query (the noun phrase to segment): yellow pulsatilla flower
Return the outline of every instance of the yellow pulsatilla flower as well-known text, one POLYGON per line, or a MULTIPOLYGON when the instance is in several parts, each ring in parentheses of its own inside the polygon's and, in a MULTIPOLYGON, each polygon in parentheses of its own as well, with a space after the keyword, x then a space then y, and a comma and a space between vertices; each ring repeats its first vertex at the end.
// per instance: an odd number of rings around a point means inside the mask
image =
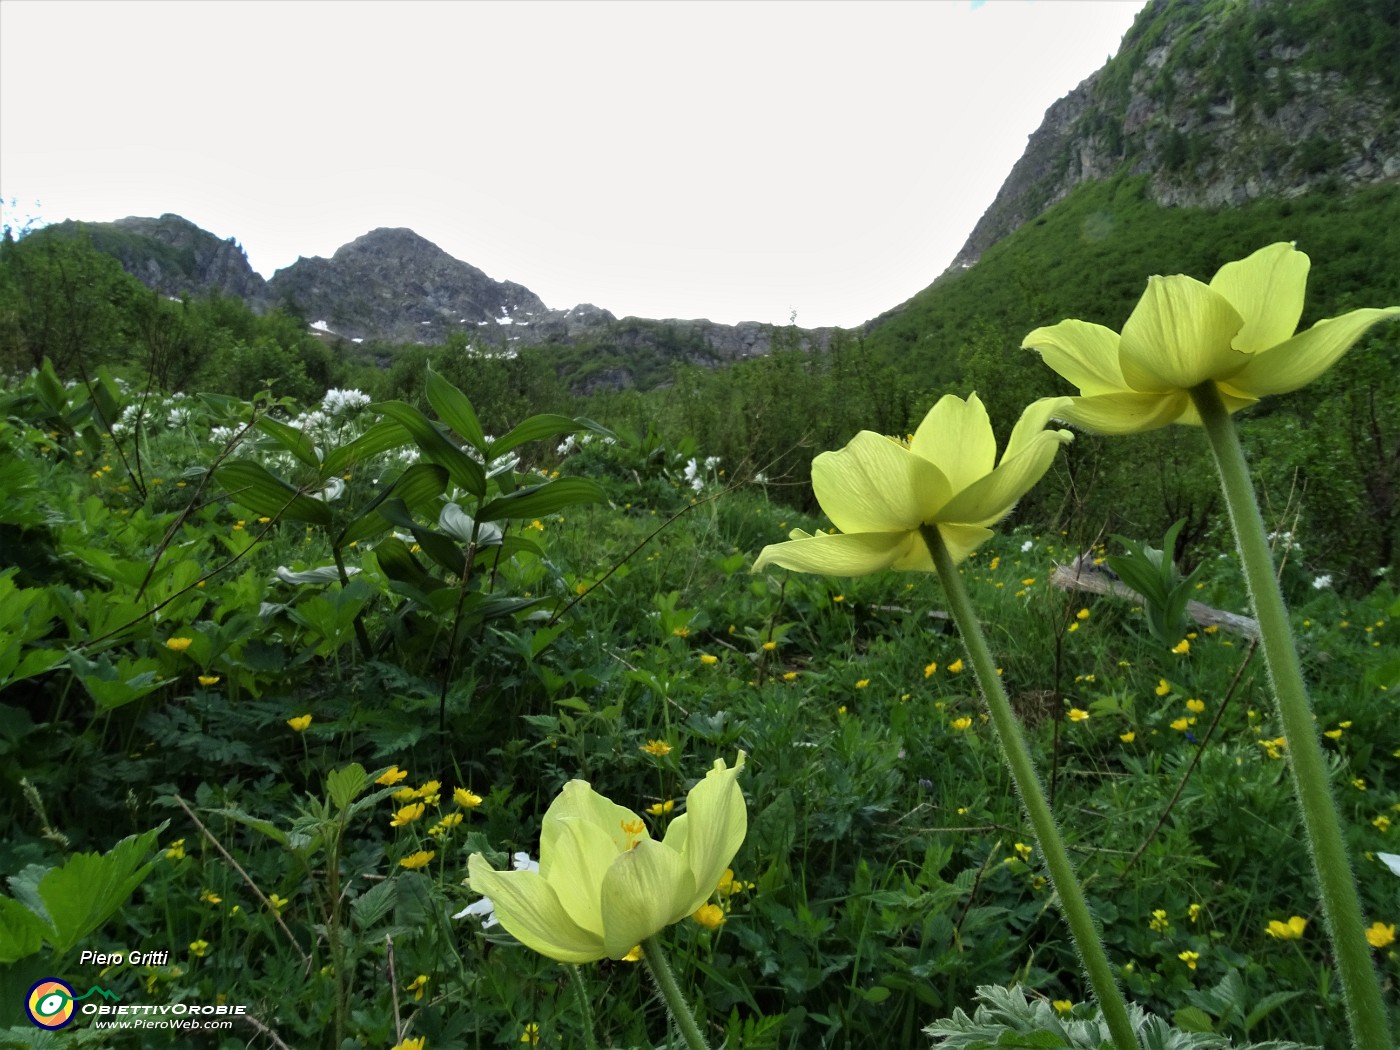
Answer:
POLYGON ((1281 940, 1289 940, 1300 939, 1303 935, 1307 925, 1307 920, 1302 917, 1294 915, 1286 923, 1278 920, 1271 920, 1265 932, 1271 937, 1281 940))
POLYGON ((1294 335, 1302 312, 1310 259, 1290 244, 1279 242, 1222 267, 1208 285, 1185 275, 1153 277, 1120 334, 1100 325, 1071 319, 1029 332, 1022 345, 1040 352, 1045 363, 1078 388, 1081 394, 1057 417, 1103 435, 1135 433, 1178 423, 1200 425, 1189 391, 1206 382, 1214 383, 1228 411, 1233 413, 1265 396, 1297 390, 1322 374, 1374 323, 1400 314, 1400 307, 1355 310, 1294 335))
POLYGON ((955 561, 961 561, 992 535, 988 527, 1002 519, 1047 470, 1058 447, 1073 438, 1069 431, 1044 429, 1052 417, 1066 411, 1070 398, 1041 399, 1024 409, 998 465, 996 443, 986 410, 974 393, 966 401, 949 394, 931 408, 908 444, 870 431, 859 432, 844 449, 819 455, 812 464, 812 490, 838 532, 812 535, 794 529, 788 542, 766 546, 753 566, 755 572, 772 565, 795 570, 842 576, 862 575, 886 569, 935 572, 932 556, 921 529, 934 525, 955 561))
POLYGON ((736 779, 747 757, 741 750, 733 768, 720 759, 686 797, 686 812, 670 822, 663 840, 654 840, 639 815, 594 792, 586 781, 570 781, 545 813, 541 835, 539 871, 497 871, 478 853, 469 858, 469 887, 491 899, 498 923, 528 947, 559 962, 578 963, 626 956, 634 947, 667 926, 693 915, 707 902, 747 833, 747 809, 736 779))

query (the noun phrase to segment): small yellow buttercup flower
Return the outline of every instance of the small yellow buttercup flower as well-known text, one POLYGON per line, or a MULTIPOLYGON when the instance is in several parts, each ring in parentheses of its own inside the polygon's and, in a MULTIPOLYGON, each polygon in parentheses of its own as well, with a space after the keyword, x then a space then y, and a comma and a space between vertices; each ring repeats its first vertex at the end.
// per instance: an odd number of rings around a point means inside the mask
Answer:
POLYGON ((1196 923, 1203 909, 1202 905, 1198 903, 1191 903, 1188 908, 1188 918, 1191 923, 1196 923))
POLYGON ((201 891, 200 898, 201 902, 217 905, 222 902, 222 898, 217 894, 210 890, 205 890, 201 891))
POLYGON ((401 859, 398 863, 404 868, 410 870, 414 870, 422 868, 429 864, 435 856, 435 851, 424 851, 420 850, 401 859))
POLYGON ((951 728, 959 732, 964 731, 971 727, 972 723, 972 717, 964 716, 952 721, 951 728))
POLYGON ((1014 849, 1021 861, 1028 862, 1033 852, 1033 847, 1027 844, 1018 842, 1014 844, 1014 849))
POLYGON ((937 662, 931 662, 924 667, 924 676, 926 679, 932 676, 937 670, 937 662))
POLYGON ((963 669, 963 662, 960 658, 947 665, 946 670, 952 674, 959 674, 963 669))
POLYGON ((701 663, 706 666, 714 666, 718 661, 718 657, 712 654, 706 653, 702 653, 699 658, 701 663))
POLYGON ((1365 932, 1365 936, 1369 944, 1374 948, 1385 948, 1394 942, 1396 937, 1396 926, 1392 924, 1385 924, 1376 920, 1365 932))
POLYGON ((404 780, 408 777, 408 773, 395 765, 392 766, 377 778, 375 782, 382 786, 392 786, 404 780))
POLYGON ((1198 952, 1187 950, 1178 953, 1178 957, 1181 961, 1185 962, 1189 969, 1193 971, 1197 970, 1197 963, 1200 957, 1198 952))
POLYGON ((166 647, 175 652, 183 652, 189 649, 192 644, 193 639, 188 637, 172 637, 167 639, 165 643, 166 647))
POLYGON ((202 686, 209 687, 217 684, 221 680, 219 675, 199 675, 197 681, 202 686))
POLYGON ((1286 923, 1278 920, 1271 920, 1265 932, 1271 937, 1281 940, 1293 940, 1300 939, 1303 935, 1307 925, 1307 920, 1297 915, 1291 917, 1286 923))
POLYGON ((425 1050, 426 1044, 426 1036, 407 1038, 396 1044, 390 1050, 425 1050))
POLYGON ((1086 710, 1075 708, 1071 708, 1068 713, 1068 718, 1074 722, 1081 722, 1089 719, 1090 715, 1086 710))
POLYGON ((185 858, 184 844, 185 840, 182 838, 173 841, 165 852, 165 856, 170 859, 177 860, 185 858))
POLYGON ((692 917, 699 924, 709 929, 716 929, 725 922, 725 916, 723 910, 718 906, 712 903, 706 903, 696 910, 692 917))
POLYGON ((639 749, 654 757, 664 757, 670 754, 673 749, 671 745, 663 740, 653 739, 639 749))
POLYGON ((415 1001, 420 1001, 423 997, 429 978, 423 974, 419 974, 409 984, 404 987, 404 992, 413 992, 415 1001))
POLYGON ((1163 697, 1167 695, 1171 692, 1171 687, 1166 679, 1159 679, 1159 683, 1155 689, 1155 694, 1159 697, 1163 697))
POLYGON ((482 804, 482 798, 469 789, 463 787, 459 787, 454 790, 453 794, 454 802, 460 807, 464 809, 474 809, 482 804))
POLYGON ((268 894, 268 904, 272 907, 275 912, 280 913, 282 909, 286 907, 289 902, 286 898, 281 897, 275 893, 268 894))
POLYGON ((398 809, 390 820, 391 827, 399 827, 404 826, 422 817, 426 808, 424 802, 416 802, 398 809))
POLYGON ((1129 730, 1119 735, 1121 741, 1125 743, 1132 743, 1135 739, 1136 734, 1134 730, 1129 730))
POLYGON ((659 816, 672 812, 675 806, 675 801, 672 799, 668 799, 661 802, 655 803, 647 808, 648 815, 659 816))
POLYGON ((1205 703, 1199 699, 1194 698, 1186 700, 1187 709, 1196 714, 1202 713, 1205 709, 1205 703))
POLYGON ((312 724, 313 716, 309 714, 297 716, 287 720, 285 723, 298 733, 303 732, 312 724))
POLYGON ((1058 1014, 1062 1016, 1071 1012, 1073 1008, 1074 1004, 1072 1000, 1062 999, 1052 1000, 1052 1006, 1058 1014))
POLYGON ((1190 648, 1190 641, 1184 638, 1170 649, 1174 654, 1181 655, 1189 654, 1190 648))
POLYGON ((189 950, 192 955, 198 958, 204 958, 210 946, 206 940, 200 939, 189 943, 189 950))

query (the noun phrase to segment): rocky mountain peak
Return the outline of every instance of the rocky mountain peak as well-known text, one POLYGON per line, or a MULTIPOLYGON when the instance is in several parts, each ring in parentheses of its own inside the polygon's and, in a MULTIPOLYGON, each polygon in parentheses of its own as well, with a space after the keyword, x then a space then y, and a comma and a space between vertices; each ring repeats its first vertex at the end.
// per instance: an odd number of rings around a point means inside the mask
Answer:
POLYGON ((541 299, 523 285, 494 280, 478 268, 454 258, 431 241, 406 228, 378 228, 340 247, 331 258, 303 258, 276 273, 267 284, 274 297, 330 332, 352 339, 376 338, 402 342, 442 343, 451 332, 477 333, 479 329, 528 322, 549 312, 541 299))

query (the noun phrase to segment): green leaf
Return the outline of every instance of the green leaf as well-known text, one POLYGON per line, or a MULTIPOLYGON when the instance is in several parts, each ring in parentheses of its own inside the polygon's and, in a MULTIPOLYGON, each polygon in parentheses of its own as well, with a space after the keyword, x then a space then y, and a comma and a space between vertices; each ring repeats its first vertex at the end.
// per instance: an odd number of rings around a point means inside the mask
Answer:
POLYGON ((428 367, 426 390, 429 403, 440 418, 477 450, 484 452, 486 444, 484 433, 469 399, 463 393, 433 370, 428 367))
POLYGON ((323 464, 323 476, 331 476, 343 474, 345 470, 362 461, 370 459, 387 451, 409 444, 412 440, 408 431, 398 423, 388 419, 375 424, 354 440, 328 453, 323 464))
POLYGON ((98 706, 106 710, 123 706, 151 693, 176 679, 159 677, 160 663, 152 658, 136 659, 120 656, 115 663, 104 655, 93 661, 88 660, 75 650, 69 654, 69 662, 74 672, 98 706))
POLYGON ((1256 1024, 1279 1007, 1302 995, 1300 990, 1275 992, 1264 995, 1254 1006, 1247 1015, 1243 1023, 1244 1030, 1247 1034, 1256 1024))
POLYGON ((231 498, 257 515, 301 522, 323 527, 331 524, 332 516, 330 508, 323 502, 302 494, 285 482, 275 477, 257 463, 241 460, 227 463, 215 470, 215 478, 231 498))
POLYGON ((168 825, 162 824, 159 828, 124 839, 105 854, 83 853, 71 855, 60 867, 48 869, 33 887, 47 914, 49 930, 44 934, 58 955, 66 953, 105 922, 121 907, 150 872, 156 861, 151 855, 160 832, 168 825))
POLYGON ((428 417, 412 406, 399 400, 373 404, 372 409, 390 417, 405 428, 422 451, 431 459, 445 467, 453 481, 479 499, 484 498, 486 490, 486 481, 483 467, 451 442, 428 417))
POLYGON ((1201 1033, 1210 1033, 1214 1031, 1212 1019, 1206 1012, 1195 1006, 1185 1006, 1175 1011, 1173 1015, 1173 1023, 1183 1031, 1201 1033))
POLYGON ((426 513, 434 507, 447 486, 448 474, 445 468, 435 463, 419 462, 410 467, 374 498, 346 528, 336 540, 336 546, 343 547, 353 542, 362 541, 385 531, 391 527, 392 522, 377 510, 381 503, 392 495, 408 507, 426 513))
POLYGON ((477 517, 479 521, 493 521, 505 518, 534 518, 553 513, 567 506, 593 502, 606 502, 607 493, 598 482, 587 478, 566 477, 520 489, 513 493, 490 501, 480 508, 477 517))
POLYGON ((398 880, 391 878, 379 882, 351 902, 352 919, 357 929, 363 931, 373 926, 393 910, 398 880))
POLYGON ((327 787, 332 803, 342 811, 348 808, 369 783, 369 778, 364 768, 359 763, 353 763, 345 767, 332 771, 327 778, 327 787))
POLYGON ((261 416, 256 423, 257 428, 271 436, 284 448, 306 465, 320 472, 322 468, 322 463, 311 440, 299 429, 267 416, 261 416))
POLYGON ((528 442, 555 437, 561 434, 575 432, 585 428, 583 424, 568 417, 557 414, 538 414, 523 421, 489 446, 486 455, 487 460, 493 460, 528 442))
POLYGON ((44 920, 20 902, 7 897, 0 897, 0 964, 9 964, 39 951, 45 938, 50 932, 50 928, 44 920))
POLYGON ((234 807, 207 809, 204 812, 225 817, 261 833, 284 847, 289 845, 288 834, 271 821, 256 817, 234 807))

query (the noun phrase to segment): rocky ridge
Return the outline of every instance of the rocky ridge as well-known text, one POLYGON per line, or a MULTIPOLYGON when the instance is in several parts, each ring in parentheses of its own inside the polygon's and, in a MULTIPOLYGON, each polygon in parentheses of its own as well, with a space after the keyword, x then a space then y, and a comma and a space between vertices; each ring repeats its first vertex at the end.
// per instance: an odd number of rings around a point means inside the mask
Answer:
POLYGON ((1152 0, 1125 37, 1118 55, 1052 106, 949 270, 966 269, 989 247, 1064 198, 1081 182, 1106 179, 1122 172, 1147 176, 1150 197, 1160 206, 1227 207, 1265 196, 1281 197, 1400 180, 1400 62, 1400 28, 1373 3, 1337 4, 1322 14, 1279 0, 1152 0), (1359 56, 1353 39, 1367 40, 1367 50, 1359 56))

